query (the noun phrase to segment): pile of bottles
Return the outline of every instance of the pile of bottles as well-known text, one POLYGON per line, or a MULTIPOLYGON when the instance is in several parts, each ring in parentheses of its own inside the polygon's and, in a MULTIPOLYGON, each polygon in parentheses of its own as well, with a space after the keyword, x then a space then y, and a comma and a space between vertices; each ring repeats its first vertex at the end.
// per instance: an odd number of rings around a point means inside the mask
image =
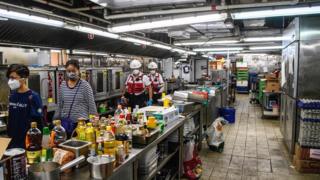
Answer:
POLYGON ((300 121, 299 138, 298 140, 301 146, 311 147, 316 148, 320 148, 320 100, 310 99, 303 99, 298 102, 298 107, 302 108, 301 109, 300 116, 300 121))
POLYGON ((298 102, 298 107, 302 109, 320 109, 320 100, 314 99, 300 99, 298 102))
POLYGON ((31 127, 28 131, 25 140, 27 158, 28 164, 32 164, 42 162, 48 161, 52 161, 53 157, 53 152, 52 148, 56 147, 61 143, 65 141, 67 137, 65 129, 61 126, 61 120, 57 120, 53 122, 55 125, 50 134, 50 131, 48 127, 44 127, 43 129, 43 133, 37 128, 37 124, 38 123, 34 122, 31 123, 31 127))
MULTIPOLYGON (((155 129, 158 125, 155 117, 149 117, 148 120, 145 114, 139 111, 139 106, 136 106, 131 114, 131 108, 124 109, 119 104, 113 116, 103 117, 91 115, 88 121, 80 118, 72 136, 78 140, 91 142, 89 156, 102 155, 106 154, 115 157, 118 164, 121 164, 130 154, 132 147, 132 136, 135 135, 146 136, 150 135, 149 129, 155 129)), ((58 146, 62 142, 66 141, 67 137, 65 129, 61 125, 61 120, 54 120, 55 127, 50 131, 48 127, 44 127, 42 133, 37 127, 37 122, 31 122, 31 127, 27 133, 26 138, 26 146, 28 163, 31 164, 46 161, 51 161, 53 158, 53 148, 58 146)))

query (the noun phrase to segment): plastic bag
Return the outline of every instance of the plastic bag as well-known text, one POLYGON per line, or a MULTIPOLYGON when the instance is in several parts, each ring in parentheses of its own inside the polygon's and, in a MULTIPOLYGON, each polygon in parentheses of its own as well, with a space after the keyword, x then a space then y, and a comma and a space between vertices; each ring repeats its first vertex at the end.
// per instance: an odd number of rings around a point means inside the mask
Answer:
POLYGON ((191 140, 187 142, 184 146, 184 162, 189 161, 193 159, 193 156, 195 144, 194 140, 191 140))
POLYGON ((223 126, 229 122, 224 119, 225 118, 219 117, 213 123, 208 129, 206 134, 207 136, 207 142, 209 146, 217 146, 221 143, 224 142, 223 133, 223 126))

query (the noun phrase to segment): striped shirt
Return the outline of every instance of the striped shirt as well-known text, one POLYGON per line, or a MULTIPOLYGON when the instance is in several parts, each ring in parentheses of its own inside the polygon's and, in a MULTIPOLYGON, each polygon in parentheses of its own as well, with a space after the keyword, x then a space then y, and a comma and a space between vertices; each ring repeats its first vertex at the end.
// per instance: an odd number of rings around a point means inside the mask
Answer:
POLYGON ((93 115, 97 114, 97 111, 92 88, 88 82, 84 80, 80 80, 74 88, 69 88, 66 82, 67 81, 63 81, 60 87, 60 91, 58 99, 58 109, 55 114, 54 118, 56 119, 60 118, 67 118, 69 113, 69 110, 70 112, 70 118, 72 120, 76 123, 79 118, 83 118, 88 119, 90 114, 94 114, 93 115), (70 111, 70 109, 75 93, 76 95, 73 105, 70 111), (78 87, 79 89, 77 93, 77 91, 78 87))

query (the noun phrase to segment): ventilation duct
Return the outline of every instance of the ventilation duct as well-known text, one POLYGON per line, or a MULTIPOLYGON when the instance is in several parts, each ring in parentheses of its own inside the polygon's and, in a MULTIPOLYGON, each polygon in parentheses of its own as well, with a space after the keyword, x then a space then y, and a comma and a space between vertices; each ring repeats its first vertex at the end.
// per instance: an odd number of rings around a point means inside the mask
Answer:
POLYGON ((89 0, 91 1, 102 6, 106 6, 113 9, 119 9, 137 7, 154 6, 159 5, 168 5, 166 4, 172 5, 176 4, 195 3, 206 3, 206 0, 89 0))

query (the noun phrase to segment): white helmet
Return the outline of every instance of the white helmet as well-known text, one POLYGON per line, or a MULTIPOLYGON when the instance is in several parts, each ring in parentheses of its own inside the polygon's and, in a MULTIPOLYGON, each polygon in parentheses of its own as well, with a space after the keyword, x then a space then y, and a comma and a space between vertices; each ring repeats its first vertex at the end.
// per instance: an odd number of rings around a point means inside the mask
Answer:
POLYGON ((148 68, 151 69, 158 69, 158 65, 154 62, 152 62, 148 64, 148 68))
POLYGON ((130 62, 130 68, 133 69, 137 69, 141 68, 142 65, 140 61, 136 60, 134 60, 130 62))

